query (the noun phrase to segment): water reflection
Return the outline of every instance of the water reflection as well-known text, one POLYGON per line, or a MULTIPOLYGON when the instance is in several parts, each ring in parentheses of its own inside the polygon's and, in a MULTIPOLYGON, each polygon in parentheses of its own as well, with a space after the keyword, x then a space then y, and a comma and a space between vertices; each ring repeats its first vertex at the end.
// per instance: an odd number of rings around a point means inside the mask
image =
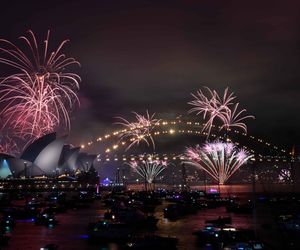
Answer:
MULTIPOLYGON (((87 225, 92 222, 103 219, 103 215, 106 210, 103 206, 100 201, 95 201, 91 207, 77 210, 70 210, 66 213, 56 215, 59 224, 53 227, 37 226, 30 220, 18 220, 17 225, 11 235, 11 239, 8 246, 3 249, 16 250, 20 249, 33 250, 39 249, 47 244, 54 244, 59 246, 59 249, 68 250, 100 249, 107 250, 115 250, 120 249, 117 244, 109 244, 101 246, 97 244, 89 244, 87 237, 87 225)), ((156 208, 155 216, 159 218, 158 227, 156 233, 163 236, 173 236, 178 237, 179 241, 178 249, 198 249, 196 238, 192 233, 204 226, 206 220, 214 219, 218 216, 224 217, 229 216, 224 207, 200 210, 196 214, 184 217, 175 221, 168 220, 163 217, 163 208, 168 205, 166 203, 156 208)), ((232 218, 232 226, 245 229, 251 227, 252 219, 252 215, 243 215, 229 214, 232 218)))

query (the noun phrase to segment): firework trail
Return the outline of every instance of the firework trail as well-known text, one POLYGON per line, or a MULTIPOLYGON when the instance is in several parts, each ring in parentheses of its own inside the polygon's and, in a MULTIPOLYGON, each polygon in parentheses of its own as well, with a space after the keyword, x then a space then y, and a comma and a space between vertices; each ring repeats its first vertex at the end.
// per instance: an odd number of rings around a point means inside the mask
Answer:
POLYGON ((239 149, 232 143, 227 143, 217 141, 210 143, 205 143, 201 148, 199 145, 195 147, 190 147, 186 149, 185 156, 189 159, 185 162, 203 170, 207 173, 221 185, 225 183, 240 167, 253 157, 253 155, 250 155, 249 152, 243 149, 239 149))
POLYGON ((0 141, 0 153, 6 154, 14 156, 16 156, 19 152, 16 144, 15 141, 10 138, 1 138, 0 141))
POLYGON ((196 112, 196 115, 203 115, 203 119, 207 121, 203 127, 203 131, 207 131, 208 134, 210 134, 211 128, 214 122, 214 121, 218 116, 218 107, 217 105, 215 92, 209 89, 210 88, 205 88, 206 92, 207 90, 207 96, 202 90, 198 90, 196 94, 192 94, 193 98, 195 99, 187 104, 189 104, 195 107, 191 109, 190 108, 189 113, 196 112))
POLYGON ((135 121, 131 122, 126 119, 122 117, 115 117, 121 121, 114 124, 118 124, 124 127, 124 129, 119 133, 120 139, 120 140, 124 140, 129 139, 131 142, 127 148, 126 147, 126 151, 130 148, 135 145, 139 145, 142 141, 146 143, 149 147, 152 143, 153 148, 155 148, 155 145, 154 140, 151 134, 153 130, 158 124, 160 120, 154 118, 155 114, 150 115, 148 111, 146 111, 146 115, 145 116, 137 113, 136 112, 132 112, 135 116, 135 121))
POLYGON ((234 127, 239 128, 246 133, 247 131, 247 127, 245 123, 243 121, 250 118, 253 119, 255 119, 256 118, 252 115, 243 115, 244 112, 246 112, 246 109, 243 109, 239 111, 238 110, 239 103, 237 103, 230 108, 232 109, 226 109, 228 110, 224 111, 224 114, 220 116, 220 118, 223 122, 223 124, 220 129, 220 130, 224 128, 224 129, 228 131, 230 128, 234 127))
POLYGON ((220 130, 223 129, 229 130, 232 127, 236 127, 242 129, 246 134, 247 130, 247 126, 243 121, 249 118, 255 118, 251 115, 244 116, 243 113, 247 111, 244 109, 238 112, 239 103, 232 102, 236 99, 233 92, 231 94, 228 88, 225 89, 223 95, 221 96, 214 90, 209 89, 208 87, 204 87, 204 90, 197 90, 196 94, 192 94, 194 100, 187 103, 195 107, 189 109, 189 113, 196 112, 196 115, 201 115, 206 122, 204 126, 202 131, 206 131, 209 137, 212 127, 216 120, 222 123, 220 130))
POLYGON ((0 102, 3 108, 0 114, 4 117, 3 127, 13 128, 17 136, 27 140, 32 141, 45 134, 53 131, 63 124, 69 131, 70 127, 70 122, 69 113, 75 104, 80 104, 76 92, 79 88, 80 77, 76 74, 65 71, 70 65, 80 65, 74 58, 67 57, 61 50, 69 40, 62 41, 56 50, 49 52, 49 40, 50 32, 48 31, 44 46, 42 51, 38 46, 37 40, 33 32, 29 31, 28 37, 21 35, 20 39, 26 45, 26 49, 23 50, 11 42, 0 38, 0 62, 13 68, 17 72, 2 79, 0 83, 0 102))
MULTIPOLYGON (((14 76, 0 84, 0 102, 4 103, 4 108, 1 113, 5 118, 3 125, 13 128, 14 134, 23 139, 32 137, 32 139, 35 139, 53 131, 54 128, 60 125, 61 117, 69 124, 69 120, 68 111, 66 107, 66 103, 63 103, 59 95, 60 90, 56 87, 51 87, 42 80, 31 79, 29 75, 26 81, 22 78, 14 76)), ((75 93, 70 91, 66 97, 69 105, 72 105, 72 98, 76 99, 77 97, 75 93)))
POLYGON ((287 183, 291 181, 292 179, 292 175, 290 170, 288 169, 281 169, 279 173, 278 178, 279 182, 287 183))
POLYGON ((147 189, 147 185, 148 183, 148 187, 151 188, 151 185, 154 184, 155 179, 166 169, 169 164, 167 161, 165 161, 154 159, 153 160, 154 156, 150 155, 146 158, 146 159, 138 161, 132 161, 126 164, 130 166, 145 182, 145 188, 147 189))

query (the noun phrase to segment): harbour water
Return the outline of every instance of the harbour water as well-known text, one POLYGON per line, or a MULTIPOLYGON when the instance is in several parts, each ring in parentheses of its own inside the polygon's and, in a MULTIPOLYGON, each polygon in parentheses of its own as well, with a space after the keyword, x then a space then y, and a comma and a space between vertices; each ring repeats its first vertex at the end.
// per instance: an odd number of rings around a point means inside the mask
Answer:
MULTIPOLYGON (((35 250, 40 248, 47 244, 54 244, 59 246, 59 249, 66 250, 103 249, 121 249, 118 245, 114 244, 102 245, 88 243, 87 234, 87 227, 90 222, 94 222, 102 218, 106 209, 100 201, 96 201, 88 208, 84 208, 76 210, 69 210, 65 213, 56 215, 59 224, 53 227, 39 226, 35 225, 31 220, 21 220, 17 221, 17 225, 13 231, 9 245, 3 249, 10 250, 35 250)), ((224 207, 200 210, 195 214, 184 217, 175 221, 171 221, 163 217, 163 209, 168 203, 164 203, 156 208, 155 216, 159 218, 158 227, 155 233, 159 235, 168 236, 173 236, 179 239, 178 249, 198 249, 196 237, 192 233, 196 230, 201 229, 205 224, 205 220, 214 219, 218 216, 229 216, 224 207)), ((252 214, 246 214, 236 215, 232 214, 232 226, 239 228, 252 228, 252 214)))

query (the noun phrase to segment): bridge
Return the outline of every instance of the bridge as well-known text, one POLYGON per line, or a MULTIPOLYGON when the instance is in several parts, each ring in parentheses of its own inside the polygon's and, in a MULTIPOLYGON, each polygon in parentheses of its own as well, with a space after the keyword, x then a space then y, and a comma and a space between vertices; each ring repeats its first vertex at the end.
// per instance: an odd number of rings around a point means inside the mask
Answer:
MULTIPOLYGON (((158 122, 151 134, 154 139, 156 145, 154 149, 151 145, 148 148, 142 141, 139 146, 135 145, 128 150, 126 148, 131 141, 120 140, 120 135, 123 130, 116 130, 106 134, 100 135, 95 139, 82 144, 81 145, 82 151, 86 151, 97 154, 98 161, 127 161, 138 157, 143 153, 153 154, 160 158, 160 159, 173 160, 182 158, 182 154, 186 146, 191 146, 203 143, 207 138, 207 133, 202 131, 203 124, 199 122, 180 118, 172 120, 162 120, 158 122), (172 151, 169 146, 173 144, 171 147, 172 151)), ((240 130, 230 129, 225 135, 219 132, 220 127, 216 126, 212 126, 212 132, 209 137, 209 140, 230 140, 238 146, 246 149, 254 155, 253 161, 262 162, 291 162, 296 161, 292 151, 274 144, 261 138, 250 135, 239 131, 240 130)))
MULTIPOLYGON (((125 140, 120 140, 120 135, 124 130, 117 130, 101 135, 96 138, 81 145, 81 150, 97 154, 95 165, 101 176, 109 176, 114 179, 116 171, 121 171, 124 176, 131 172, 124 163, 131 161, 144 159, 146 154, 158 160, 166 160, 173 163, 175 167, 166 170, 165 174, 168 178, 161 181, 170 184, 177 182, 178 184, 182 175, 182 170, 181 163, 185 159, 183 154, 186 147, 204 143, 207 139, 207 133, 202 131, 204 124, 193 120, 178 117, 172 120, 160 120, 155 128, 150 132, 155 142, 155 147, 149 146, 142 142, 138 145, 133 146, 127 150, 126 149, 133 139, 125 140), (174 180, 174 175, 178 180, 174 180)), ((213 126, 208 141, 218 140, 222 141, 229 140, 241 148, 247 149, 254 156, 249 163, 236 172, 230 180, 230 183, 252 183, 252 175, 254 166, 258 182, 264 185, 267 183, 295 184, 295 180, 300 176, 299 166, 298 161, 293 152, 272 143, 261 138, 232 129, 225 134, 219 131, 221 127, 213 126)), ((195 185, 206 182, 208 177, 200 170, 196 170, 192 168, 186 168, 186 176, 190 183, 195 183, 195 185)), ((131 173, 129 178, 134 177, 131 173)))

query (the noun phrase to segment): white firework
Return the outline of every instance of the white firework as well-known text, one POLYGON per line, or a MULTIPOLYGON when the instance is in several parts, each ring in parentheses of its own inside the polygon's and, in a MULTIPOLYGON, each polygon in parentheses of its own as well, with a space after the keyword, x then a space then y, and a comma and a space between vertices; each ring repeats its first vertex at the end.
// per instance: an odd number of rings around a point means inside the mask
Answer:
POLYGON ((198 115, 202 115, 205 122, 204 126, 202 131, 206 131, 209 137, 212 126, 218 120, 221 124, 220 130, 223 129, 229 130, 232 127, 240 128, 242 130, 246 133, 247 131, 247 127, 243 120, 256 117, 249 115, 244 115, 245 109, 239 110, 238 111, 239 103, 233 103, 236 98, 233 92, 230 93, 228 88, 225 89, 223 95, 221 96, 214 90, 212 90, 207 87, 205 87, 203 92, 201 89, 196 92, 196 94, 192 94, 194 100, 187 103, 194 107, 189 110, 189 114, 194 112, 198 115))
POLYGON ((285 182, 283 183, 290 182, 292 178, 292 176, 291 171, 288 169, 281 169, 279 173, 278 178, 279 182, 285 182))
POLYGON ((139 176, 147 182, 147 183, 152 184, 158 176, 159 175, 166 169, 169 164, 167 161, 157 160, 152 160, 152 159, 151 155, 148 159, 137 161, 132 161, 129 163, 127 163, 139 176))
POLYGON ((207 173, 221 185, 225 183, 240 167, 253 157, 249 152, 243 149, 239 149, 232 143, 226 143, 217 141, 210 143, 206 143, 201 147, 199 146, 187 148, 185 154, 187 158, 186 163, 193 165, 203 170, 207 173))
POLYGON ((126 151, 130 148, 135 145, 139 145, 141 142, 145 142, 148 146, 152 145, 154 149, 155 147, 155 143, 151 133, 152 133, 153 129, 157 126, 160 120, 154 118, 155 114, 150 115, 148 111, 146 111, 146 115, 142 115, 135 112, 131 112, 135 115, 135 121, 131 122, 128 120, 122 117, 116 117, 121 121, 114 124, 117 124, 122 125, 124 129, 119 133, 120 139, 121 140, 130 140, 131 142, 127 148, 126 147, 126 151))

